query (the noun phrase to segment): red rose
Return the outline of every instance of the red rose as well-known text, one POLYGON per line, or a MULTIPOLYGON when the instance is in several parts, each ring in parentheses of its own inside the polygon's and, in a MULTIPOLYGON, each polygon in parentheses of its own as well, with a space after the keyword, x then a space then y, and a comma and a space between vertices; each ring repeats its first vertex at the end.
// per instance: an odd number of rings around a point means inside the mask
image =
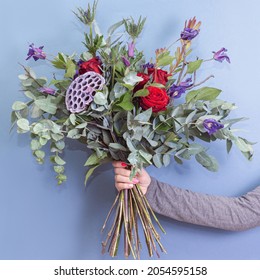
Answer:
POLYGON ((139 90, 144 88, 145 85, 150 79, 149 75, 148 75, 144 73, 138 72, 140 73, 136 73, 138 74, 136 75, 140 77, 144 79, 138 83, 135 87, 133 91, 135 92, 139 90))
POLYGON ((148 68, 148 75, 152 75, 153 77, 153 82, 158 83, 165 85, 167 83, 168 79, 169 75, 170 76, 172 75, 167 73, 169 72, 160 69, 152 68, 148 68))
POLYGON ((165 111, 170 99, 165 89, 158 88, 156 87, 151 86, 147 87, 148 91, 149 91, 149 95, 142 97, 140 97, 140 105, 144 110, 151 108, 153 112, 165 111))
POLYGON ((101 62, 99 58, 95 57, 91 59, 80 64, 79 73, 81 75, 87 72, 92 71, 93 71, 99 74, 102 74, 101 66, 101 62))

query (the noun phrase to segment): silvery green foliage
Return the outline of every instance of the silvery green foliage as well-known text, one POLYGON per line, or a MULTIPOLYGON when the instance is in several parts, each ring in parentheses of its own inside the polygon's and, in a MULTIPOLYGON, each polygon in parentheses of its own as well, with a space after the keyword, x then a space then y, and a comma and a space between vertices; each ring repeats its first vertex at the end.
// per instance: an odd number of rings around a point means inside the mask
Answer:
MULTIPOLYGON (((140 34, 144 21, 140 19, 136 26, 132 21, 123 20, 110 27, 107 39, 101 34, 94 19, 90 17, 96 12, 89 7, 87 16, 81 9, 80 14, 81 20, 90 26, 91 33, 85 35, 85 44, 87 51, 78 56, 59 53, 52 62, 53 66, 64 74, 62 78, 49 81, 45 78, 38 78, 31 68, 24 66, 24 74, 19 76, 23 93, 25 97, 24 101, 17 101, 13 103, 12 123, 17 125, 17 133, 31 133, 31 149, 38 162, 43 164, 45 156, 43 148, 46 144, 50 145, 50 157, 59 184, 66 180, 64 173, 65 161, 62 157, 66 138, 75 139, 85 144, 93 152, 84 165, 89 167, 86 177, 86 181, 99 165, 109 161, 118 160, 128 162, 132 167, 132 178, 140 168, 151 165, 158 167, 167 166, 173 158, 178 164, 193 157, 204 167, 211 171, 216 171, 218 167, 217 161, 207 153, 207 149, 200 143, 221 140, 226 141, 228 153, 234 143, 249 160, 253 154, 252 143, 241 137, 235 135, 236 130, 231 127, 245 118, 232 119, 228 118, 231 111, 237 108, 234 104, 218 99, 221 90, 210 87, 200 87, 201 83, 190 88, 186 94, 186 99, 178 103, 174 100, 168 105, 167 110, 157 113, 152 113, 152 108, 145 110, 139 106, 139 98, 149 93, 146 87, 135 92, 134 87, 143 79, 137 75, 145 61, 143 53, 135 50, 135 55, 131 60, 131 66, 127 66, 123 63, 121 58, 127 55, 127 45, 116 32, 120 27, 125 26, 132 37, 140 34), (102 87, 98 88, 91 101, 74 110, 70 110, 70 106, 66 106, 65 98, 67 90, 73 88, 73 80, 78 66, 77 60, 87 61, 98 54, 101 58, 103 71, 102 87), (225 126, 212 135, 208 134, 203 125, 203 121, 210 118, 220 122, 225 126), (41 92, 39 88, 47 85, 55 87, 56 95, 49 95, 41 92), (133 36, 134 28, 136 32, 133 36)), ((183 74, 195 75, 203 64, 203 60, 188 61, 189 50, 186 54, 184 66, 182 54, 178 48, 174 56, 170 55, 169 50, 161 49, 156 55, 156 62, 158 67, 168 67, 173 74, 166 85, 150 82, 151 86, 167 88, 183 74)), ((67 104, 73 105, 68 98, 67 104)))

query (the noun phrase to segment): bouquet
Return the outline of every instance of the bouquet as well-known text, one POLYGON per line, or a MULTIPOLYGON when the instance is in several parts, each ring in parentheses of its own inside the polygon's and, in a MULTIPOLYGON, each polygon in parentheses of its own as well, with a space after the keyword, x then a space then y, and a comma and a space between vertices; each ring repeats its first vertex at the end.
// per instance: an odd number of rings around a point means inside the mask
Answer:
MULTIPOLYGON (((53 78, 49 81, 44 77, 38 77, 31 68, 22 65, 24 73, 19 76, 26 101, 15 101, 12 107, 12 123, 16 124, 18 133, 30 133, 31 137, 30 145, 34 156, 40 164, 44 162, 45 154, 43 147, 49 142, 51 158, 59 185, 66 180, 64 159, 61 154, 66 147, 66 137, 83 142, 92 153, 86 160, 87 171, 85 183, 99 165, 112 161, 122 161, 131 172, 130 181, 142 168, 152 165, 158 168, 169 165, 172 158, 178 165, 194 156, 197 162, 210 171, 217 171, 218 165, 216 159, 209 155, 202 143, 222 140, 226 142, 227 153, 234 143, 248 160, 253 156, 252 142, 234 134, 237 130, 232 126, 245 118, 229 118, 230 112, 236 108, 235 104, 219 99, 222 90, 202 85, 214 76, 212 74, 201 80, 197 80, 197 74, 203 64, 212 61, 231 63, 225 48, 215 51, 209 59, 191 59, 192 41, 199 35, 201 22, 197 21, 195 17, 186 21, 178 39, 170 47, 156 49, 154 58, 148 61, 143 52, 136 48, 137 41, 144 27, 145 18, 140 17, 137 21, 132 18, 123 19, 109 28, 106 37, 101 32, 95 19, 97 2, 89 4, 86 10, 79 8, 75 13, 76 17, 85 25, 87 30, 84 37, 85 52, 68 55, 60 52, 53 59, 49 59, 41 46, 30 44, 27 59, 44 60, 54 67, 53 78), (57 79, 57 71, 61 77, 57 79)), ((139 184, 135 184, 133 189, 119 192, 108 214, 103 230, 113 214, 114 216, 105 240, 102 244, 104 253, 107 249, 111 256, 116 256, 122 230, 124 233, 124 252, 126 257, 131 254, 135 258, 140 258, 140 225, 143 232, 150 257, 151 256, 165 250, 160 241, 160 237, 154 224, 158 224, 162 231, 164 231, 142 192, 139 184)))

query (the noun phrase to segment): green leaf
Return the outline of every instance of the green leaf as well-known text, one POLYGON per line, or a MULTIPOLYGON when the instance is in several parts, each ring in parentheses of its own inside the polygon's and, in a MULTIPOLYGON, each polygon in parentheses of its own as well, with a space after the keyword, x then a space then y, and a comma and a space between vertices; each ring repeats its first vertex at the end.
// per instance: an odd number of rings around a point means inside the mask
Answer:
POLYGON ((76 115, 74 114, 70 114, 69 119, 72 125, 75 126, 76 122, 76 115))
POLYGON ((64 166, 62 166, 56 165, 58 166, 54 166, 54 171, 59 174, 64 173, 64 166))
POLYGON ((53 115, 56 113, 57 107, 54 103, 53 103, 51 98, 46 98, 44 99, 39 99, 35 100, 35 104, 43 111, 53 115))
POLYGON ((124 24, 125 20, 120 20, 122 21, 117 22, 111 26, 109 28, 107 32, 108 32, 108 37, 110 37, 115 31, 117 29, 124 24))
POLYGON ((109 147, 116 150, 127 151, 127 148, 122 145, 118 143, 111 143, 110 142, 109 147))
POLYGON ((32 106, 31 113, 31 117, 33 118, 37 118, 41 117, 44 112, 34 103, 32 106))
POLYGON ((94 102, 98 105, 105 105, 107 103, 107 99, 103 92, 97 92, 94 97, 94 102))
POLYGON ((169 154, 165 154, 164 156, 163 154, 163 164, 164 166, 168 166, 170 163, 171 158, 169 154))
POLYGON ((29 121, 26 119, 22 118, 18 120, 17 121, 17 126, 25 132, 30 130, 30 128, 29 121))
POLYGON ((228 154, 231 150, 232 146, 232 141, 228 139, 226 141, 226 146, 227 152, 228 154))
POLYGON ((90 166, 100 164, 100 158, 96 155, 98 154, 94 153, 90 155, 84 165, 85 166, 90 166))
POLYGON ((240 150, 240 151, 245 153, 248 152, 253 152, 252 146, 251 145, 246 143, 246 142, 243 138, 239 137, 238 138, 234 140, 234 142, 240 150))
POLYGON ((162 155, 160 154, 157 154, 153 155, 153 161, 154 165, 158 168, 161 168, 163 164, 162 159, 162 155))
POLYGON ((42 145, 40 144, 38 140, 34 139, 31 141, 31 150, 35 151, 40 149, 42 145))
POLYGON ((68 59, 66 65, 66 72, 64 76, 64 77, 69 78, 73 78, 76 72, 76 66, 74 62, 70 59, 68 59))
POLYGON ((114 87, 113 89, 115 98, 119 98, 126 93, 127 90, 126 87, 125 87, 121 84, 117 82, 114 87))
POLYGON ((139 114, 134 117, 134 120, 137 121, 144 123, 148 122, 149 121, 152 114, 152 108, 148 108, 150 109, 146 110, 139 114))
POLYGON ((146 163, 150 165, 152 165, 151 158, 152 160, 152 155, 142 150, 139 150, 139 154, 142 159, 145 160, 146 163))
POLYGON ((85 180, 84 184, 86 185, 89 178, 93 173, 95 169, 101 165, 102 164, 97 164, 99 165, 96 165, 92 167, 89 169, 88 170, 85 176, 85 180))
POLYGON ((27 104, 23 102, 19 101, 17 101, 15 102, 14 103, 12 106, 12 109, 15 111, 17 111, 25 109, 27 106, 27 104))
POLYGON ((216 88, 208 87, 204 87, 197 90, 193 90, 189 92, 186 96, 186 102, 196 101, 201 100, 205 100, 205 101, 209 100, 210 101, 216 99, 217 97, 221 92, 222 91, 216 88))
POLYGON ((30 99, 35 100, 36 96, 34 95, 35 94, 30 91, 25 91, 24 93, 26 97, 28 97, 30 99))
POLYGON ((149 91, 146 89, 143 89, 139 90, 135 93, 133 97, 143 97, 149 95, 149 91))
POLYGON ((79 134, 79 130, 75 128, 72 129, 68 132, 67 137, 73 139, 78 139, 82 136, 79 134))
POLYGON ((198 163, 199 163, 204 167, 210 171, 216 172, 218 169, 218 164, 215 158, 209 155, 204 151, 200 153, 195 155, 195 157, 198 163))
POLYGON ((165 55, 161 57, 157 60, 157 63, 156 63, 158 67, 170 65, 173 61, 174 59, 174 57, 169 55, 165 55))
POLYGON ((66 162, 61 158, 57 155, 54 157, 54 161, 59 165, 64 165, 66 162))
POLYGON ((40 150, 36 150, 34 153, 34 155, 38 158, 43 160, 45 156, 45 152, 40 150))
POLYGON ((132 72, 128 72, 130 73, 126 75, 123 80, 124 83, 132 86, 137 85, 135 84, 143 80, 143 78, 142 78, 138 76, 137 77, 137 72, 130 71, 132 72))
POLYGON ((132 102, 132 95, 128 92, 124 94, 120 99, 119 103, 116 103, 116 106, 118 106, 124 110, 129 111, 131 111, 134 107, 134 106, 132 102))
POLYGON ((195 71, 199 69, 203 61, 202 58, 201 60, 197 60, 192 62, 189 62, 186 73, 191 74, 195 72, 195 71))

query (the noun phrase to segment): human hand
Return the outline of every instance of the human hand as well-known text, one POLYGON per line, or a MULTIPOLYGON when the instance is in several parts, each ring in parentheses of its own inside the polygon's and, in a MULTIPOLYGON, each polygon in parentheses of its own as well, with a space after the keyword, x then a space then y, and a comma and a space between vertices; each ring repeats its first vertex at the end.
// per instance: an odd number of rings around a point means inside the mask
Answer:
POLYGON ((115 175, 115 187, 116 187, 118 191, 125 189, 129 189, 133 188, 134 184, 139 184, 142 191, 144 195, 146 194, 149 184, 150 186, 151 180, 150 175, 143 169, 134 177, 132 181, 129 179, 131 171, 127 169, 126 170, 127 165, 126 163, 118 161, 113 161, 112 166, 113 164, 115 175))

